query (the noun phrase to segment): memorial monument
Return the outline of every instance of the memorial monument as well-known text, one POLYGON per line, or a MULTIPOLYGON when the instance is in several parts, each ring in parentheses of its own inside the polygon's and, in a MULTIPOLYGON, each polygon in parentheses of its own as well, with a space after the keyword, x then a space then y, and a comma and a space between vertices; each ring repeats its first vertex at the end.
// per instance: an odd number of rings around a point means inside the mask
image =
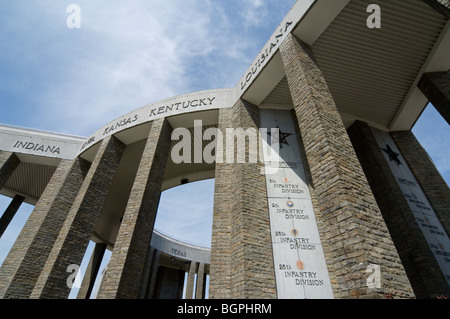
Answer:
POLYGON ((86 138, 0 125, 0 193, 13 199, 0 224, 4 231, 21 202, 33 203, 35 208, 0 269, 0 298, 67 298, 70 292, 68 266, 80 264, 90 241, 97 243, 88 270, 82 282, 78 298, 89 297, 105 249, 113 253, 103 276, 96 298, 180 298, 187 272, 186 298, 204 298, 208 275, 209 298, 225 299, 248 298, 330 299, 365 298, 427 298, 450 297, 450 189, 410 130, 429 102, 450 122, 450 11, 448 2, 427 0, 383 1, 337 0, 298 0, 233 88, 204 91, 173 97, 147 105, 108 123, 86 138), (211 249, 196 247, 155 232, 153 228, 161 192, 178 185, 215 177, 215 191, 211 249))

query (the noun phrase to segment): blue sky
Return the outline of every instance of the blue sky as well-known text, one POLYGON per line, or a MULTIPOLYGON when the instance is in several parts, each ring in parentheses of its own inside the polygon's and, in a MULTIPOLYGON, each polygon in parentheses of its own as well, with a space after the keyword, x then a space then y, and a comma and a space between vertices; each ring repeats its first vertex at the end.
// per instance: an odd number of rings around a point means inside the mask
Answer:
POLYGON ((110 1, 100 0, 58 1, 0 0, 0 35, 2 40, 0 44, 2 74, 0 78, 0 101, 6 110, 13 108, 16 112, 2 112, 0 122, 77 135, 87 136, 110 120, 151 102, 180 94, 201 90, 234 87, 236 83, 293 4, 294 0, 269 1, 265 0, 152 0, 110 1), (70 3, 77 3, 81 9, 81 29, 69 29, 66 25, 67 14, 66 9, 70 3))
MULTIPOLYGON (((201 90, 234 87, 241 76, 295 2, 294 0, 271 1, 263 0, 134 0, 128 1, 82 0, 58 1, 0 0, 0 123, 82 136, 88 136, 109 121, 151 102, 177 95, 201 90), (81 29, 69 29, 65 22, 70 14, 66 12, 68 4, 76 3, 81 8, 81 29)), ((198 184, 200 194, 205 194, 204 188, 210 188, 211 197, 213 181, 198 184)), ((192 241, 203 243, 202 239, 192 238, 192 241)), ((175 231, 171 226, 168 231, 175 231)))
MULTIPOLYGON (((173 96, 202 90, 234 87, 270 36, 296 0, 118 0, 114 1, 98 0, 37 0, 0 0, 0 123, 82 136, 88 136, 109 121, 149 103, 173 96), (70 4, 77 4, 81 10, 81 29, 69 29, 65 22, 70 15, 66 10, 70 4)), ((209 180, 166 191, 162 196, 156 227, 166 233, 183 240, 205 246, 210 246, 214 180, 209 180)), ((0 240, 0 265, 4 259, 32 210, 32 206, 24 204, 0 240)), ((11 199, 0 196, 0 213, 5 210, 11 199)))
MULTIPOLYGON (((123 114, 160 99, 201 90, 234 87, 296 0, 94 0, 57 0, 0 0, 0 123, 82 136, 88 136, 106 123, 123 114), (65 9, 73 2, 81 7, 81 29, 69 29, 65 23, 69 15, 65 9)), ((173 189, 163 193, 156 228, 175 237, 206 246, 210 244, 214 180, 210 180, 173 189)), ((414 129, 419 140, 427 150, 449 185, 450 183, 450 129, 433 107, 428 107, 414 129)), ((0 264, 33 207, 25 204, 0 242, 0 264)), ((0 196, 0 212, 4 211, 10 200, 0 196)))

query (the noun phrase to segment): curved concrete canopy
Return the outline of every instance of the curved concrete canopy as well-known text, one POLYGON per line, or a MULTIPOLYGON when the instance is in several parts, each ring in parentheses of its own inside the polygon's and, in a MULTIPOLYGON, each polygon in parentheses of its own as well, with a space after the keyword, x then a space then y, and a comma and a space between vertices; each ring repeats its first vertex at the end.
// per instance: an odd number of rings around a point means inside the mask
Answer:
POLYGON ((152 237, 151 244, 152 247, 172 257, 177 258, 183 260, 197 262, 206 264, 210 264, 210 249, 205 247, 196 246, 170 237, 160 232, 155 230, 152 237))

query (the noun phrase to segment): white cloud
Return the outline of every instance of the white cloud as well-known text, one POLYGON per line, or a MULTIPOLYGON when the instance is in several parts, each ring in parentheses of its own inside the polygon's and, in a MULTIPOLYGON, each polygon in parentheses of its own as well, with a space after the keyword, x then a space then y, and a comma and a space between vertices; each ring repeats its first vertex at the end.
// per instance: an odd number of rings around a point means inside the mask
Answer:
MULTIPOLYGON (((59 70, 63 81, 59 85, 44 92, 41 97, 45 106, 59 116, 62 112, 64 124, 72 121, 73 125, 65 124, 64 131, 87 135, 91 133, 93 128, 97 128, 118 116, 150 102, 174 95, 186 90, 187 85, 183 77, 185 65, 189 63, 189 55, 198 54, 186 42, 205 43, 209 34, 200 31, 205 21, 196 18, 194 23, 187 24, 186 19, 177 19, 182 10, 170 1, 158 1, 150 7, 145 1, 135 1, 102 7, 86 4, 80 5, 82 12, 82 26, 80 30, 66 29, 66 37, 74 39, 61 54, 66 55, 67 64, 59 70), (169 21, 177 21, 175 28, 168 28, 169 21), (77 56, 71 52, 71 46, 76 47, 77 56), (191 34, 195 34, 193 40, 191 34)), ((190 9, 192 15, 195 16, 194 9, 190 9)))
MULTIPOLYGON (((87 136, 105 124, 124 114, 149 103, 175 95, 208 89, 234 86, 275 28, 266 21, 270 6, 274 11, 281 11, 279 2, 271 3, 261 0, 230 1, 192 0, 152 0, 108 1, 68 0, 57 2, 46 0, 30 3, 23 0, 18 0, 7 8, 9 12, 3 29, 8 31, 9 37, 1 48, 9 48, 12 64, 26 64, 31 82, 27 83, 21 78, 13 82, 26 97, 33 92, 28 121, 21 120, 21 125, 71 134, 87 136), (70 3, 77 3, 81 10, 81 29, 69 29, 66 25, 67 14, 66 9, 70 3), (244 29, 249 26, 259 26, 250 33, 244 29), (266 34, 260 31, 265 28, 269 30, 266 34)), ((278 22, 285 12, 274 18, 278 22)), ((293 3, 293 0, 285 0, 284 5, 293 3)))
POLYGON ((265 18, 267 18, 269 12, 266 4, 264 0, 244 0, 242 2, 243 8, 240 12, 241 17, 245 20, 245 25, 247 28, 253 26, 257 26, 264 22, 265 18))
POLYGON ((162 193, 160 204, 157 217, 155 224, 155 228, 173 237, 188 242, 202 246, 209 246, 211 241, 214 185, 214 180, 206 180, 170 189, 162 193))

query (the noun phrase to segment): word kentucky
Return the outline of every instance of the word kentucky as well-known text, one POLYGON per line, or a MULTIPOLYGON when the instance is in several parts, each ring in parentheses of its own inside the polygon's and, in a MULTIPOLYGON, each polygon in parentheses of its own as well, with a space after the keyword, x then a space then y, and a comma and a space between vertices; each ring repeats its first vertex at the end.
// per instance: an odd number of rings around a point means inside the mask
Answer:
POLYGON ((191 107, 192 108, 204 106, 211 106, 216 98, 214 97, 212 98, 203 98, 195 99, 187 101, 179 102, 168 105, 158 107, 151 109, 150 113, 150 117, 159 115, 167 113, 172 111, 176 111, 189 108, 191 107))

